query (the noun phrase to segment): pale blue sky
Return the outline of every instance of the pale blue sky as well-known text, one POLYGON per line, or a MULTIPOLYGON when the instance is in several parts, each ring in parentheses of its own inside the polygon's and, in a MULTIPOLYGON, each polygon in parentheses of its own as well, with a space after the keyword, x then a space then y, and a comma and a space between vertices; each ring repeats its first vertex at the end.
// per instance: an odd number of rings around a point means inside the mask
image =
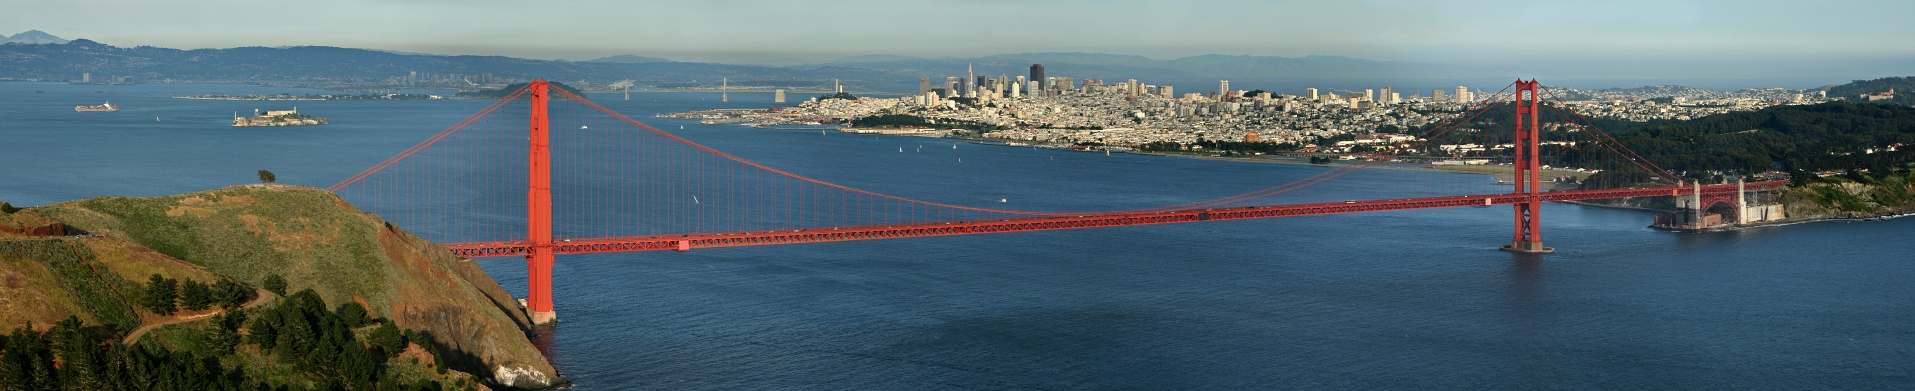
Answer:
POLYGON ((53 1, 0 0, 0 34, 39 29, 67 38, 87 38, 112 44, 192 48, 248 46, 323 45, 448 54, 491 54, 533 58, 582 60, 615 54, 636 54, 692 61, 747 62, 779 58, 821 60, 856 55, 966 56, 1041 51, 1078 51, 1142 55, 1162 59, 1209 53, 1289 56, 1340 55, 1372 59, 1477 65, 1512 64, 1588 77, 1706 76, 1728 67, 1739 73, 1860 72, 1850 68, 1912 65, 1915 57, 1915 0, 1814 1, 1760 0, 1725 1, 1643 0, 1571 1, 1470 0, 1466 1, 1348 0, 1344 1, 924 0, 497 1, 493 0, 169 1, 119 0, 53 1))

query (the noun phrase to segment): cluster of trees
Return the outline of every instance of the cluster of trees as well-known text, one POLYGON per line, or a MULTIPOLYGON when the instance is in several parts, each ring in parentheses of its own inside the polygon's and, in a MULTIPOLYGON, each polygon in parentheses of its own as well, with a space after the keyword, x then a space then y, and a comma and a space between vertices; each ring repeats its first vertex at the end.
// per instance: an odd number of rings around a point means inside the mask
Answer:
POLYGON ((1893 144, 1915 145, 1915 108, 1842 102, 1830 102, 1816 105, 1785 106, 1756 111, 1716 115, 1692 121, 1656 123, 1612 133, 1630 149, 1667 168, 1690 171, 1712 170, 1746 173, 1768 170, 1775 161, 1792 170, 1837 171, 1850 169, 1891 170, 1906 165, 1915 156, 1906 146, 1895 153, 1880 149, 1893 144), (1869 148, 1879 149, 1874 153, 1866 153, 1869 148))
MULTIPOLYGON (((427 335, 398 327, 393 322, 373 318, 362 304, 350 301, 332 310, 312 289, 300 290, 277 304, 247 311, 238 310, 247 289, 223 279, 211 284, 170 279, 156 274, 148 282, 142 305, 160 314, 179 309, 198 310, 217 305, 228 308, 203 325, 205 350, 173 350, 162 344, 121 345, 121 330, 105 326, 84 326, 79 317, 71 317, 40 333, 29 323, 0 338, 0 390, 245 390, 296 387, 308 380, 321 389, 370 390, 440 390, 441 384, 428 380, 406 382, 395 379, 385 365, 415 343, 430 353, 440 375, 447 372, 440 349, 427 335), (299 369, 302 379, 262 378, 247 372, 244 364, 225 369, 220 358, 233 356, 249 345, 260 354, 299 369)), ((268 278, 282 295, 285 288, 285 280, 275 275, 268 278)))
POLYGON ((823 101, 833 99, 853 100, 857 100, 858 98, 851 94, 843 92, 838 92, 834 94, 821 95, 816 99, 819 101, 823 101))
POLYGON ((21 390, 250 390, 263 388, 259 382, 247 376, 241 366, 227 371, 216 358, 188 352, 119 344, 111 330, 83 327, 78 317, 69 317, 44 332, 35 332, 30 322, 0 340, 0 389, 21 390))
POLYGON ((850 121, 852 127, 934 127, 975 131, 980 134, 998 130, 999 126, 965 121, 946 120, 942 122, 934 123, 925 118, 907 114, 890 114, 857 118, 850 121))
MULTIPOLYGON (((358 303, 348 303, 336 311, 327 311, 324 302, 310 289, 297 292, 279 305, 264 309, 246 328, 252 333, 242 339, 238 331, 248 322, 246 312, 231 311, 215 316, 207 327, 211 357, 184 350, 172 350, 154 345, 121 345, 115 329, 84 326, 76 316, 60 322, 45 332, 34 332, 31 322, 7 335, 0 335, 0 389, 15 390, 231 390, 284 389, 287 378, 269 382, 247 372, 243 364, 227 369, 222 366, 218 357, 233 355, 242 344, 256 344, 261 353, 296 367, 320 389, 355 390, 442 390, 442 384, 428 380, 402 382, 385 372, 386 362, 413 344, 427 347, 438 363, 438 352, 424 335, 399 328, 387 320, 359 339, 351 329, 375 323, 358 303)), ((436 369, 443 375, 447 369, 441 363, 436 369)))
POLYGON ((159 274, 153 274, 149 278, 141 305, 153 313, 165 316, 170 315, 182 309, 189 311, 202 311, 216 306, 231 309, 237 308, 247 300, 247 289, 226 279, 220 279, 211 284, 188 280, 183 283, 175 279, 167 278, 159 274))
POLYGON ((1827 95, 1831 97, 1839 97, 1856 101, 1862 103, 1869 103, 1888 104, 1904 106, 1915 104, 1915 77, 1890 77, 1881 79, 1867 80, 1857 80, 1847 84, 1827 88, 1827 95), (1868 102, 1860 100, 1860 96, 1864 94, 1875 94, 1885 92, 1892 89, 1897 93, 1893 99, 1880 101, 1868 102))
POLYGON ((260 311, 247 327, 250 333, 244 342, 257 345, 260 351, 280 361, 300 368, 323 385, 323 389, 372 389, 392 383, 386 375, 386 362, 404 351, 409 343, 417 342, 434 353, 437 370, 443 374, 446 368, 437 351, 424 335, 398 328, 389 321, 383 321, 362 339, 352 331, 378 321, 368 316, 364 307, 356 302, 343 303, 337 310, 330 310, 319 296, 309 288, 286 297, 279 305, 260 311))
MULTIPOLYGON (((1811 105, 1781 106, 1756 111, 1722 114, 1689 121, 1653 121, 1645 123, 1596 119, 1586 120, 1614 137, 1620 144, 1665 169, 1697 178, 1723 173, 1731 175, 1756 173, 1776 169, 1796 171, 1841 171, 1851 169, 1886 172, 1904 168, 1915 159, 1915 152, 1905 145, 1915 145, 1915 108, 1840 102, 1811 105), (1900 143, 1906 146, 1890 153, 1884 147, 1900 143)), ((1568 129, 1544 130, 1543 140, 1584 140, 1575 147, 1543 146, 1545 164, 1561 167, 1613 169, 1621 160, 1617 154, 1591 142, 1587 132, 1571 133, 1568 129)), ((1463 127, 1488 130, 1459 129, 1431 143, 1492 145, 1514 142, 1507 124, 1514 120, 1513 110, 1505 104, 1491 109, 1463 127)), ((1546 123, 1566 121, 1553 109, 1544 109, 1542 119, 1546 123)))
MULTIPOLYGON (((1200 139, 1196 142, 1187 146, 1200 146, 1203 150, 1230 153, 1255 153, 1259 152, 1268 154, 1293 151, 1301 147, 1293 144, 1253 142, 1221 141, 1200 139)), ((1137 147, 1140 151, 1155 152, 1172 152, 1185 150, 1187 145, 1173 142, 1160 142, 1143 143, 1137 147)))

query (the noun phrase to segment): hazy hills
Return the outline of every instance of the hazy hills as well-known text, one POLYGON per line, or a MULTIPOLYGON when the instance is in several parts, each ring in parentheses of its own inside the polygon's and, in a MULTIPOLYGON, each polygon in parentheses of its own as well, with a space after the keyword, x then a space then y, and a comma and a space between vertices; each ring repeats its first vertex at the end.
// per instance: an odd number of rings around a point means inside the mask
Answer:
POLYGON ((1249 78, 1262 79, 1413 78, 1479 77, 1490 73, 1468 68, 1441 64, 1377 61, 1335 56, 1284 57, 1210 54, 1167 60, 1157 60, 1141 56, 1092 53, 1022 53, 969 58, 920 58, 884 55, 851 57, 821 64, 802 65, 797 67, 836 66, 863 68, 923 77, 935 77, 952 75, 970 66, 980 75, 1026 75, 1031 64, 1045 64, 1047 75, 1081 78, 1129 78, 1167 80, 1249 78))
POLYGON ((0 44, 9 43, 34 44, 64 44, 70 41, 38 30, 29 30, 9 37, 4 35, 0 35, 0 44))
POLYGON ((645 84, 684 83, 728 77, 734 81, 814 83, 834 79, 881 83, 915 83, 919 78, 961 75, 969 64, 980 75, 1024 75, 1031 64, 1045 64, 1051 76, 1112 79, 1177 80, 1244 78, 1265 79, 1310 79, 1404 77, 1460 77, 1478 74, 1467 68, 1437 64, 1374 61, 1336 56, 1289 57, 1206 55, 1159 61, 1141 56, 1088 53, 1026 53, 967 58, 921 58, 885 55, 852 57, 828 62, 780 67, 673 61, 669 59, 631 55, 610 56, 587 61, 541 60, 498 56, 436 55, 322 46, 226 48, 185 50, 145 46, 119 47, 84 39, 66 41, 38 31, 31 31, 9 38, 14 43, 0 44, 0 79, 60 81, 75 80, 83 72, 101 76, 129 76, 141 81, 167 80, 182 81, 309 84, 380 83, 418 73, 534 77, 599 84, 630 78, 645 84))
POLYGON ((130 76, 143 81, 161 80, 219 82, 320 84, 327 83, 380 83, 402 78, 412 72, 422 73, 535 77, 569 81, 581 80, 604 81, 636 79, 642 82, 684 82, 729 77, 733 79, 778 80, 880 79, 897 77, 881 72, 824 67, 804 69, 680 62, 623 55, 585 62, 523 59, 499 56, 454 56, 411 54, 362 49, 316 46, 275 48, 259 47, 185 50, 144 46, 124 48, 81 39, 61 44, 0 44, 0 79, 60 81, 76 80, 83 71, 97 76, 130 76))

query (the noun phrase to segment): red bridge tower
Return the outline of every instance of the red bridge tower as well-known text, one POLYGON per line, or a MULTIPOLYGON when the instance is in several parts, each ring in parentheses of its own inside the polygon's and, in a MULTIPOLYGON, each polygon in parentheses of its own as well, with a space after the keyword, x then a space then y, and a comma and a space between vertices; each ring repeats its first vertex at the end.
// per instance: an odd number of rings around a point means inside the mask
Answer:
POLYGON ((530 105, 530 129, 527 244, 529 248, 526 257, 528 269, 528 293, 525 305, 529 316, 534 324, 546 324, 555 321, 556 317, 551 298, 551 277, 554 258, 552 227, 550 134, 547 106, 549 95, 549 84, 542 80, 535 80, 529 84, 530 105))
POLYGON ((1542 246, 1540 235, 1540 180, 1539 119, 1541 99, 1538 93, 1539 83, 1534 79, 1527 81, 1518 80, 1515 84, 1517 89, 1514 101, 1516 108, 1514 154, 1514 192, 1526 195, 1524 201, 1513 204, 1515 215, 1515 229, 1512 243, 1501 248, 1506 251, 1525 253, 1553 253, 1555 249, 1542 246))

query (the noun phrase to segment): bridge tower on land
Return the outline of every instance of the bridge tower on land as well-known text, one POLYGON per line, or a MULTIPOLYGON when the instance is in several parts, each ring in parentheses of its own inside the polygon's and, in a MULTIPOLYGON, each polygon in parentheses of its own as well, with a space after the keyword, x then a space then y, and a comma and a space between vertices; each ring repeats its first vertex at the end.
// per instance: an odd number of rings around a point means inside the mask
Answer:
POLYGON ((1525 195, 1525 200, 1513 204, 1515 215, 1515 228, 1512 243, 1501 248, 1507 251, 1525 253, 1554 253, 1554 249, 1542 245, 1540 234, 1540 146, 1539 117, 1542 98, 1538 95, 1539 83, 1534 79, 1527 81, 1515 81, 1516 91, 1513 101, 1516 109, 1514 147, 1514 193, 1525 195))

